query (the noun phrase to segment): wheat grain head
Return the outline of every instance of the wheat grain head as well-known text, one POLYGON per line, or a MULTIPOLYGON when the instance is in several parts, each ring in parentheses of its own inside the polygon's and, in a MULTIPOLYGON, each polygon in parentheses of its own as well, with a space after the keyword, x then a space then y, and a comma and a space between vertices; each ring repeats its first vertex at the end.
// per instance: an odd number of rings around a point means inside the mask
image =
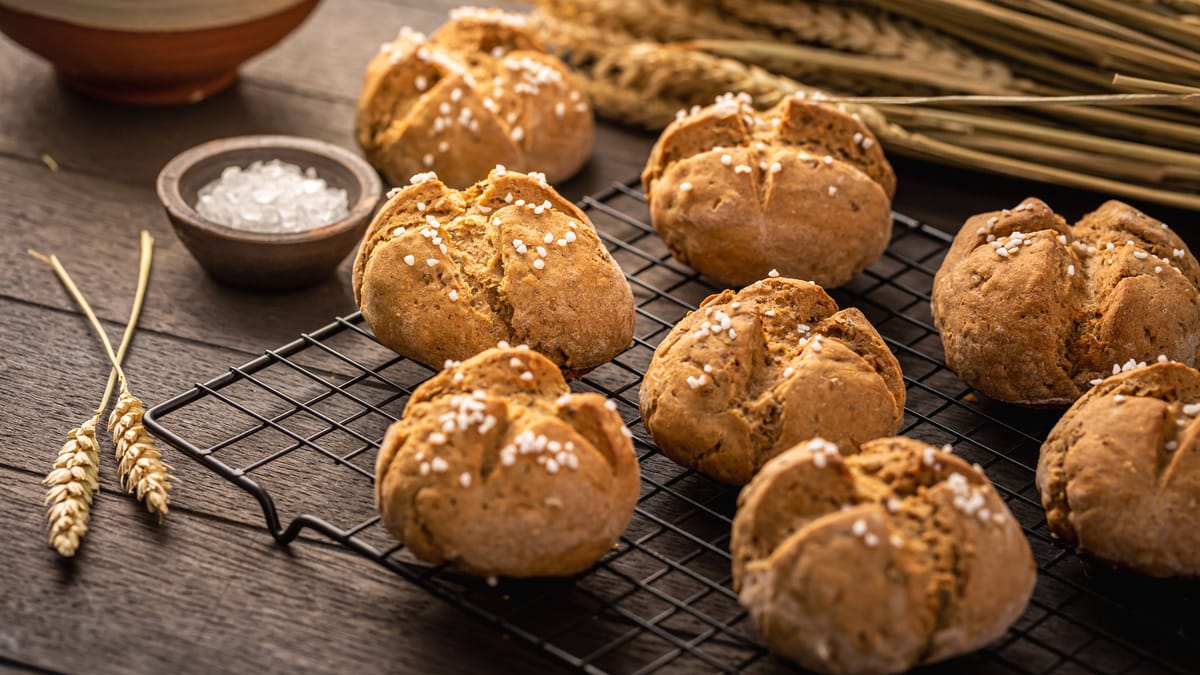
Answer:
POLYGON ((144 405, 123 385, 109 418, 108 429, 112 432, 120 482, 126 493, 136 493, 136 498, 144 503, 148 511, 157 516, 160 522, 168 514, 173 477, 170 473, 170 467, 165 464, 153 438, 143 425, 144 405))
POLYGON ((48 543, 63 557, 73 557, 88 529, 93 498, 98 488, 98 467, 99 459, 96 429, 100 412, 84 423, 69 432, 67 441, 60 450, 53 469, 42 482, 48 487, 44 502, 48 507, 46 516, 49 526, 48 543))

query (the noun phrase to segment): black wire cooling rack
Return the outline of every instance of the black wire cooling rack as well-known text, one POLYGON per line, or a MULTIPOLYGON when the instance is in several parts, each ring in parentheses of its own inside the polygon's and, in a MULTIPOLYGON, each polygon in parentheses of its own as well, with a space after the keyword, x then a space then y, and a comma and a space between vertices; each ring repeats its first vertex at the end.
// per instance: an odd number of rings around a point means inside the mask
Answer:
MULTIPOLYGON (((626 353, 571 385, 576 391, 597 391, 616 401, 633 434, 642 469, 642 494, 633 519, 617 546, 591 570, 568 580, 502 581, 495 587, 416 560, 384 530, 373 508, 373 470, 376 450, 387 425, 399 417, 411 391, 434 372, 379 346, 358 314, 342 318, 153 408, 144 421, 153 432, 259 500, 271 535, 284 545, 308 529, 329 537, 535 649, 584 671, 626 673, 787 670, 787 665, 768 656, 730 587, 729 533, 737 493, 661 456, 639 422, 637 389, 656 345, 682 316, 718 287, 672 259, 649 225, 644 197, 635 187, 619 183, 581 203, 631 282, 639 309, 635 343, 626 353)), ((1057 417, 979 400, 944 366, 941 343, 930 319, 929 298, 932 278, 951 240, 945 233, 896 214, 894 238, 885 256, 834 295, 842 306, 856 306, 870 318, 901 362, 909 394, 903 433, 937 445, 950 443, 958 455, 983 466, 1024 528, 1039 566, 1039 581, 1027 611, 1005 637, 983 651, 934 668, 945 672, 1144 673, 1200 671, 1200 596, 1194 583, 1157 581, 1115 571, 1079 556, 1050 536, 1033 479, 1038 447, 1057 417)))

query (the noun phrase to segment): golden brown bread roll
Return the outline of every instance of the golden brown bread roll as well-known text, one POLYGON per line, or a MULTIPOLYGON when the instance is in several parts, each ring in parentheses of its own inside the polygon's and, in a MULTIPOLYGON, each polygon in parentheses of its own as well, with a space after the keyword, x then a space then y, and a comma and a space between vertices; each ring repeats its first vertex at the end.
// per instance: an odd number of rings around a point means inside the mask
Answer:
POLYGON ((429 38, 404 29, 394 42, 386 43, 369 64, 357 107, 356 133, 369 161, 395 184, 403 184, 413 174, 434 170, 450 186, 462 189, 485 177, 494 164, 503 164, 517 171, 543 171, 552 183, 563 181, 578 171, 587 160, 592 143, 593 117, 589 102, 567 67, 556 57, 547 53, 525 26, 525 17, 496 10, 461 8, 451 13, 451 19, 429 38))
POLYGON ((410 186, 395 192, 376 215, 362 243, 352 272, 355 299, 380 342, 403 355, 438 369, 448 360, 463 360, 499 343, 525 344, 546 355, 573 376, 609 361, 632 343, 635 317, 632 290, 585 214, 551 188, 542 177, 515 173, 498 166, 485 180, 464 191, 451 190, 432 174, 417 175, 410 186))
POLYGON ((1050 528, 1056 535, 1101 559, 1158 577, 1200 577, 1200 528, 1196 527, 1200 506, 1200 422, 1200 373, 1184 364, 1165 362, 1150 365, 1126 363, 1127 370, 1104 380, 1077 401, 1063 416, 1042 446, 1036 477, 1050 528))
POLYGON ((757 113, 745 99, 726 94, 715 104, 683 116, 667 127, 655 146, 642 176, 654 227, 677 259, 705 274, 732 285, 745 285, 776 269, 784 276, 810 280, 827 287, 843 285, 880 255, 888 243, 891 230, 891 198, 895 189, 895 177, 872 132, 861 121, 831 105, 789 96, 767 112, 757 113))
POLYGON ((1005 504, 982 471, 955 456, 911 439, 899 437, 868 441, 856 455, 842 456, 834 444, 818 439, 801 444, 771 460, 740 495, 731 540, 735 589, 773 652, 819 673, 896 673, 975 650, 1000 637, 1022 613, 1035 585, 1036 573, 1029 544, 1005 504))
POLYGON ((528 349, 492 349, 444 370, 417 388, 408 403, 401 420, 391 425, 380 448, 376 468, 376 500, 383 524, 419 558, 473 574, 520 577, 569 575, 587 568, 610 549, 631 518, 639 490, 639 469, 627 428, 605 399, 597 394, 571 394, 558 369, 546 358, 528 349))
POLYGON ((994 399, 1035 406, 1068 406, 1090 388, 1092 382, 1111 374, 1114 366, 1129 361, 1153 361, 1160 355, 1195 366, 1200 348, 1200 266, 1183 241, 1161 222, 1117 201, 1110 201, 1071 227, 1040 200, 1029 198, 1014 209, 975 215, 962 227, 935 278, 931 304, 935 323, 942 335, 947 365, 966 383, 994 399))
POLYGON ((899 364, 868 320, 856 309, 839 310, 835 302, 816 284, 779 277, 757 282, 736 293, 730 289, 706 299, 697 310, 680 321, 657 348, 640 387, 639 398, 644 424, 666 456, 725 483, 745 484, 767 460, 801 440, 820 435, 848 446, 898 432, 902 421, 905 392, 899 364))

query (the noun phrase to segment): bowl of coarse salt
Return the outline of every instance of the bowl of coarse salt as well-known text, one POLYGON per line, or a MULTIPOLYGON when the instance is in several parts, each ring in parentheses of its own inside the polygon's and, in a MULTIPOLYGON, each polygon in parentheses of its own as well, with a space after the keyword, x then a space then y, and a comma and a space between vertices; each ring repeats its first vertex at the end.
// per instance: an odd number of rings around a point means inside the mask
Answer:
POLYGON ((329 277, 359 241, 379 200, 382 186, 376 171, 356 154, 329 143, 297 137, 264 135, 215 140, 186 150, 169 161, 157 176, 157 191, 175 231, 186 248, 215 280, 241 288, 269 291, 292 290, 312 285, 329 277))

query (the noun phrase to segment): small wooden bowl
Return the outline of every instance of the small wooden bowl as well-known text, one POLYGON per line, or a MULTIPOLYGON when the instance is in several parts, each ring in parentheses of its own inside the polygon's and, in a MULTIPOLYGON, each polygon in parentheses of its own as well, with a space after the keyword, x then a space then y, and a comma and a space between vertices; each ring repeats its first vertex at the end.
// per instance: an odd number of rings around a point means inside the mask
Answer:
POLYGON ((88 3, 45 0, 38 2, 0 2, 0 32, 51 62, 63 84, 90 96, 116 102, 145 105, 161 105, 197 102, 229 86, 236 78, 238 67, 249 58, 269 48, 298 27, 316 6, 319 0, 276 0, 266 5, 266 15, 258 2, 228 3, 206 9, 204 3, 161 0, 138 3, 88 3))
POLYGON ((186 150, 169 161, 157 176, 157 192, 177 235, 188 250, 213 278, 230 285, 251 290, 280 291, 307 287, 328 278, 360 240, 379 200, 382 186, 376 171, 362 158, 338 146, 316 140, 286 136, 258 135, 215 140, 186 150), (346 190, 350 209, 346 217, 328 225, 296 233, 265 233, 240 230, 206 220, 195 209, 200 188, 218 178, 224 168, 233 165, 244 167, 255 161, 272 159, 312 168, 332 187, 346 190))

